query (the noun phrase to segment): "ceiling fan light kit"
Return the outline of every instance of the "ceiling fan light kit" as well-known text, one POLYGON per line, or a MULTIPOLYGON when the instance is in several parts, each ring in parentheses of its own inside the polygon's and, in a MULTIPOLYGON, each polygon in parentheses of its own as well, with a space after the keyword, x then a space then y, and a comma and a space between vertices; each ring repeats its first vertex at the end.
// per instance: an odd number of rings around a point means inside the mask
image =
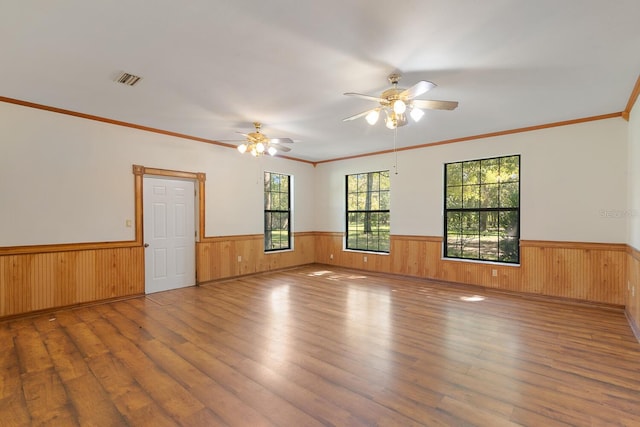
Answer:
MULTIPOLYGON (((423 109, 453 110, 458 107, 458 102, 451 101, 420 100, 415 98, 437 86, 433 83, 425 80, 420 81, 408 89, 398 87, 398 83, 401 77, 399 74, 394 73, 387 76, 392 87, 384 91, 379 97, 356 93, 346 93, 344 94, 378 102, 379 106, 344 119, 344 121, 350 121, 363 116, 370 125, 374 125, 379 121, 381 112, 384 112, 384 124, 389 129, 396 129, 408 123, 408 115, 415 122, 420 121, 425 114, 423 109)), ((291 149, 282 145, 294 142, 289 138, 269 138, 261 132, 261 122, 254 122, 255 131, 247 134, 241 133, 247 139, 236 148, 241 154, 248 153, 255 157, 259 157, 268 154, 272 156, 276 155, 279 151, 287 152, 291 149)))
POLYGON ((246 137, 246 141, 237 147, 238 151, 242 154, 249 152, 252 156, 257 157, 267 154, 273 156, 280 151, 286 152, 290 151, 290 148, 278 145, 282 143, 288 144, 294 142, 289 138, 278 138, 270 139, 260 131, 261 127, 261 122, 254 122, 253 124, 256 130, 248 134, 242 134, 246 137))
POLYGON ((388 80, 392 84, 392 88, 385 90, 379 97, 355 93, 344 93, 348 96, 354 96, 369 100, 376 101, 381 105, 373 109, 345 118, 343 121, 350 121, 364 116, 367 122, 371 125, 375 125, 379 118, 381 110, 385 112, 385 126, 390 129, 394 129, 407 124, 407 112, 414 122, 419 122, 424 115, 423 109, 453 110, 458 107, 458 102, 452 101, 442 101, 420 100, 414 98, 421 95, 437 86, 429 81, 420 81, 413 86, 407 89, 397 87, 401 75, 394 73, 388 76, 388 80))

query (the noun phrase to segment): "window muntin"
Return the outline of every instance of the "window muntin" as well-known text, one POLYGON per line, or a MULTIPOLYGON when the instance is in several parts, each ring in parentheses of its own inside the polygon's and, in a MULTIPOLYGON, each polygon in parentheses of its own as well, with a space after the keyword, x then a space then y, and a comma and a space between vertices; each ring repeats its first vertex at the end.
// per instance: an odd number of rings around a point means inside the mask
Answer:
POLYGON ((501 157, 445 164, 444 231, 444 257, 510 263, 519 263, 520 209, 520 155, 501 157))
POLYGON ((290 230, 291 218, 291 193, 290 176, 271 172, 265 172, 264 177, 264 251, 274 251, 291 249, 291 234, 290 230))
POLYGON ((390 246, 390 183, 389 170, 348 175, 346 177, 346 249, 388 253, 390 246))

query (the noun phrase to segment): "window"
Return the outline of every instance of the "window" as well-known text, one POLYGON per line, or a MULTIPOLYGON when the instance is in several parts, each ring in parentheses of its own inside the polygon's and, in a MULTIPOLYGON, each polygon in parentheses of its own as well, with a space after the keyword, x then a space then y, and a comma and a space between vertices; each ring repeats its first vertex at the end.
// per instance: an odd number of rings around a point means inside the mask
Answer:
POLYGON ((389 238, 390 232, 390 182, 389 171, 382 171, 350 175, 346 175, 346 204, 347 208, 346 217, 346 249, 371 251, 376 252, 389 252, 390 242, 389 238))
POLYGON ((291 217, 290 176, 286 175, 269 172, 265 172, 264 179, 264 243, 265 251, 270 251, 291 249, 291 236, 290 229, 291 217))
POLYGON ((519 263, 520 207, 520 155, 445 164, 444 231, 444 256, 448 258, 457 258, 510 263, 519 263))

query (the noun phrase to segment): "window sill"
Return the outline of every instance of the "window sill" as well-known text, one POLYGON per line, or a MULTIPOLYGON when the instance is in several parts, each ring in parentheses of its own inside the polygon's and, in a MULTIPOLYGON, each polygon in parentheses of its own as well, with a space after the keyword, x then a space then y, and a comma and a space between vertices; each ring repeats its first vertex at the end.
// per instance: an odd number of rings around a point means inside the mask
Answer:
POLYGON ((264 253, 265 255, 282 253, 285 252, 292 252, 295 250, 292 248, 288 248, 286 249, 277 249, 268 251, 264 251, 264 253))
POLYGON ((495 265, 503 267, 519 267, 522 265, 519 263, 508 263, 497 261, 493 261, 477 260, 471 259, 453 258, 441 257, 441 261, 461 262, 474 263, 480 264, 495 265))
POLYGON ((344 248, 342 252, 360 253, 367 254, 378 255, 389 256, 391 252, 382 252, 372 251, 353 249, 348 249, 344 248))

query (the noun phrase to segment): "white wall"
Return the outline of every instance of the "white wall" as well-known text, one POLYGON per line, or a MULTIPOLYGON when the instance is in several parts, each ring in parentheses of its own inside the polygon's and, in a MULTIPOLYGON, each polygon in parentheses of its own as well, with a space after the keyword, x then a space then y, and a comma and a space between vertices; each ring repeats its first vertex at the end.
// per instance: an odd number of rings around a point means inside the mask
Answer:
POLYGON ((628 156, 628 208, 626 212, 626 216, 628 221, 628 238, 627 243, 640 251, 640 103, 636 102, 635 106, 631 112, 629 121, 628 156))
POLYGON ((268 157, 257 159, 228 148, 138 130, 0 102, 0 246, 133 240, 134 229, 125 227, 126 220, 134 220, 134 179, 131 165, 138 164, 147 167, 206 173, 206 236, 263 233, 263 187, 260 181, 263 169, 294 175, 294 231, 312 231, 315 202, 313 195, 314 169, 312 165, 289 160, 268 157))
POLYGON ((323 210, 316 221, 318 231, 344 231, 344 215, 345 211, 344 182, 346 174, 387 169, 391 170, 391 234, 442 236, 443 164, 449 162, 515 154, 521 154, 521 238, 531 240, 543 240, 622 243, 626 242, 626 222, 623 215, 627 205, 627 124, 622 118, 616 118, 542 130, 398 152, 398 175, 393 174, 393 154, 387 154, 321 164, 317 166, 316 183, 317 206, 323 210))
POLYGON ((398 152, 398 175, 394 173, 394 155, 387 154, 320 164, 315 169, 309 164, 271 157, 259 159, 222 147, 0 102, 0 246, 132 240, 134 229, 125 227, 126 219, 134 220, 134 197, 132 165, 206 173, 206 236, 216 236, 263 233, 261 175, 264 170, 294 175, 294 231, 344 231, 345 174, 387 169, 391 171, 392 234, 442 236, 443 163, 521 153, 522 205, 521 233, 523 239, 623 243, 640 248, 640 218, 632 213, 640 210, 640 119, 637 108, 632 112, 630 124, 619 118, 407 151, 398 152))

